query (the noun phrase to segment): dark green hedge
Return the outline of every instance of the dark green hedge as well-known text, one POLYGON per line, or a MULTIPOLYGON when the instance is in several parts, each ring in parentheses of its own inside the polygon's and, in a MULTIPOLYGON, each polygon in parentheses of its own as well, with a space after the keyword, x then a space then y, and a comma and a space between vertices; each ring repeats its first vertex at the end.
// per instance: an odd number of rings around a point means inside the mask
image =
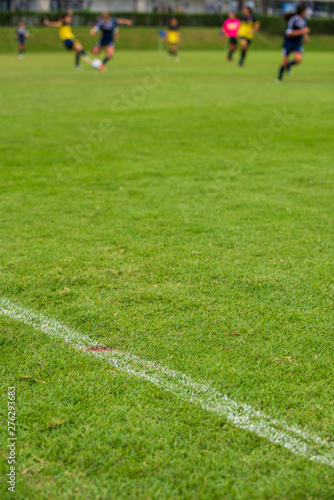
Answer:
MULTIPOLYGON (((24 20, 28 26, 40 26, 46 17, 52 20, 56 20, 60 17, 60 13, 54 12, 47 13, 35 12, 0 12, 0 26, 16 26, 20 20, 24 20)), ((179 19, 180 26, 197 27, 219 27, 226 17, 224 15, 212 14, 179 14, 175 16, 179 19)), ((117 12, 114 16, 129 18, 133 20, 136 26, 167 26, 171 16, 157 13, 125 13, 117 12)), ((258 15, 257 17, 261 24, 261 29, 265 32, 272 34, 280 34, 284 31, 285 21, 280 17, 258 15)), ((317 34, 334 34, 334 20, 320 19, 312 19, 308 21, 312 33, 317 34)), ((73 25, 87 26, 92 25, 98 15, 97 13, 78 12, 74 14, 73 25)))

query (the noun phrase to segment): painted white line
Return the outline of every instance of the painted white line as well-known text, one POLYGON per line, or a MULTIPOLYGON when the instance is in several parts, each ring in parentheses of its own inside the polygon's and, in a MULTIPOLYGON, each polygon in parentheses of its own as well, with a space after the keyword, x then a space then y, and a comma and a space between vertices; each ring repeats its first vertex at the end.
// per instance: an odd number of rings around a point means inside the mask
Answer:
POLYGON ((248 405, 237 402, 220 393, 208 383, 201 383, 194 381, 188 376, 182 373, 150 361, 143 360, 134 355, 118 351, 106 352, 95 349, 89 349, 102 345, 88 337, 74 330, 56 320, 47 317, 40 313, 19 306, 7 299, 0 298, 0 315, 4 315, 29 325, 45 334, 59 338, 87 355, 108 363, 122 371, 149 382, 177 396, 183 400, 196 404, 206 411, 214 412, 232 423, 237 427, 249 431, 274 443, 283 446, 295 454, 304 456, 311 460, 334 467, 334 443, 330 441, 319 437, 312 432, 293 426, 287 425, 286 421, 273 419, 248 405))

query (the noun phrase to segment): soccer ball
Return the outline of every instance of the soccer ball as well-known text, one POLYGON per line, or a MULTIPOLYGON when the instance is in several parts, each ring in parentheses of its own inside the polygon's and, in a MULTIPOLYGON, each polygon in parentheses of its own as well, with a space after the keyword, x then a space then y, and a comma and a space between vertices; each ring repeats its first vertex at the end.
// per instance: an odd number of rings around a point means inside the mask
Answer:
POLYGON ((99 59, 93 59, 92 62, 92 67, 95 69, 99 69, 102 64, 102 61, 99 59))

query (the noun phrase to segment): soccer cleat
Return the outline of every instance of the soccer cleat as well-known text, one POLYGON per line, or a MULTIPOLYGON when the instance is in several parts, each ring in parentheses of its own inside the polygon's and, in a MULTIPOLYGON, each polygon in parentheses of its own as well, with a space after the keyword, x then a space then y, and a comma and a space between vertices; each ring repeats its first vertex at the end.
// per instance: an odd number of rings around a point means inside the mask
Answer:
POLYGON ((282 83, 282 79, 278 78, 276 78, 275 81, 275 83, 282 83))
POLYGON ((87 64, 91 64, 91 58, 87 55, 83 55, 82 58, 87 64))
POLYGON ((74 70, 81 70, 82 69, 80 65, 75 65, 74 68, 74 70))
POLYGON ((105 71, 106 70, 106 66, 103 64, 101 64, 99 68, 101 71, 105 71))
POLYGON ((291 76, 293 74, 293 70, 290 68, 288 69, 287 70, 287 75, 291 76))

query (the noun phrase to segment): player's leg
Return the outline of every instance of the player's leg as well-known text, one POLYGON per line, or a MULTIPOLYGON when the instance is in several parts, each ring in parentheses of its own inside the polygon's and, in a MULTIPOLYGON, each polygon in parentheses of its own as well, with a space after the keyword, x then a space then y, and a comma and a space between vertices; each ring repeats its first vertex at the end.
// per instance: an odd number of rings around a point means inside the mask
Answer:
POLYGON ((115 48, 113 44, 110 44, 105 47, 106 51, 106 53, 105 57, 102 62, 102 65, 100 66, 100 70, 105 70, 105 67, 108 61, 113 58, 115 50, 115 48))
POLYGON ((18 53, 19 57, 23 57, 24 52, 25 50, 25 46, 24 44, 20 42, 18 45, 18 53))
POLYGON ((75 45, 73 40, 71 39, 66 39, 62 41, 64 46, 68 51, 75 51, 76 54, 75 59, 75 64, 74 68, 77 69, 79 68, 80 56, 78 59, 77 57, 77 53, 76 53, 74 45, 75 45))
POLYGON ((178 50, 178 44, 174 44, 173 47, 173 51, 174 59, 177 61, 179 61, 178 50))
POLYGON ((86 52, 81 44, 81 43, 76 40, 75 40, 73 44, 73 48, 75 52, 75 66, 77 69, 80 65, 80 58, 82 57, 85 62, 90 63, 91 61, 86 52))
POLYGON ((233 39, 231 38, 230 40, 228 56, 227 57, 228 60, 231 61, 233 60, 233 54, 235 51, 237 47, 235 39, 233 39))
POLYGON ((173 54, 175 61, 179 61, 178 49, 178 45, 176 42, 175 45, 174 43, 172 47, 173 53, 173 54))
POLYGON ((177 55, 177 45, 173 43, 171 43, 170 46, 168 53, 170 55, 174 57, 177 57, 178 53, 177 55))
POLYGON ((291 74, 291 70, 292 66, 296 65, 301 63, 303 56, 302 52, 296 51, 294 51, 293 54, 294 56, 292 61, 288 62, 287 67, 287 73, 290 74, 291 74))
POLYGON ((95 45, 94 47, 92 47, 91 51, 94 55, 98 55, 101 52, 102 48, 100 44, 95 45))
POLYGON ((283 48, 283 57, 281 65, 280 65, 278 74, 277 79, 278 81, 282 81, 284 72, 286 69, 288 65, 289 61, 289 53, 285 50, 287 49, 283 48))
POLYGON ((243 38, 240 39, 241 47, 241 51, 239 63, 239 66, 243 66, 247 51, 248 50, 249 42, 247 39, 243 38))

